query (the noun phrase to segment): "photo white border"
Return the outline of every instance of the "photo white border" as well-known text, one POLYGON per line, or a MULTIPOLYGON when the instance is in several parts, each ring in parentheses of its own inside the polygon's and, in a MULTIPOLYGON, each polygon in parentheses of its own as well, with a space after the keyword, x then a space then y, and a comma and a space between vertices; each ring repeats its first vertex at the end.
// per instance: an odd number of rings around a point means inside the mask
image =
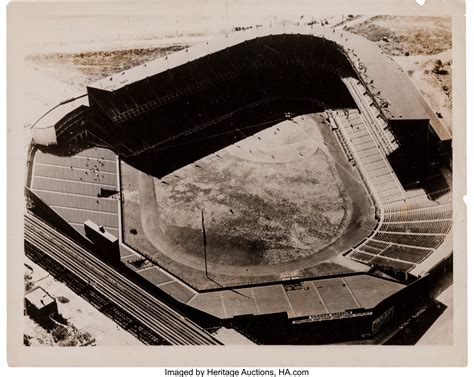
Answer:
MULTIPOLYGON (((15 161, 23 161, 22 127, 13 127, 21 109, 21 89, 14 85, 21 72, 15 72, 14 39, 10 40, 8 47, 8 61, 7 98, 8 104, 7 135, 8 151, 7 190, 8 194, 7 207, 7 260, 8 364, 15 366, 49 365, 102 366, 242 366, 388 366, 461 366, 466 364, 467 350, 466 315, 467 311, 466 280, 467 276, 465 223, 466 213, 462 200, 466 192, 466 155, 465 142, 466 138, 465 95, 465 34, 464 4, 461 0, 449 1, 428 0, 422 8, 412 0, 382 1, 369 0, 354 2, 333 0, 329 1, 316 1, 325 13, 344 14, 384 14, 453 16, 453 107, 453 170, 454 180, 453 201, 455 205, 455 221, 453 242, 454 254, 454 345, 450 346, 238 346, 212 347, 148 347, 144 346, 73 348, 23 347, 23 230, 22 209, 24 173, 15 161)), ((87 5, 92 7, 94 2, 89 1, 87 5)), ((297 2, 291 2, 292 6, 297 6, 297 2)))

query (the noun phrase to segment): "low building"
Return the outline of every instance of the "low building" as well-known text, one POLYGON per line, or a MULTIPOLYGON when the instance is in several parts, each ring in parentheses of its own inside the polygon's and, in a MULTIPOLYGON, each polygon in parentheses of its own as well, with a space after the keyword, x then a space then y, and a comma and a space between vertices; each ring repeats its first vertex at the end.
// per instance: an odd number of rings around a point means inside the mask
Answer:
POLYGON ((39 287, 34 288, 25 294, 25 306, 26 312, 30 317, 36 321, 41 324, 49 324, 51 321, 50 317, 56 315, 58 312, 57 302, 56 302, 55 298, 50 295, 42 287, 38 286, 39 287))
POLYGON ((106 230, 103 226, 98 225, 90 220, 84 221, 84 227, 85 233, 87 238, 94 243, 96 253, 102 258, 110 262, 118 262, 120 259, 120 255, 118 238, 113 235, 106 230))

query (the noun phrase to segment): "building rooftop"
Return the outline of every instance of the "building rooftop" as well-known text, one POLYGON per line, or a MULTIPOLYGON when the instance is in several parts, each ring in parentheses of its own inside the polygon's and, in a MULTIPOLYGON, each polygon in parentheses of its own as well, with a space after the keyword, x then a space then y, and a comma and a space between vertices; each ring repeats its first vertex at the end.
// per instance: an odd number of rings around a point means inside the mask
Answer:
POLYGON ((90 220, 86 220, 83 225, 90 228, 112 243, 117 242, 118 238, 117 237, 110 233, 102 226, 97 225, 97 224, 90 220))
POLYGON ((38 286, 26 293, 24 298, 37 308, 40 309, 46 306, 47 306, 55 301, 55 299, 46 292, 42 287, 38 286))
POLYGON ((42 129, 46 128, 53 127, 62 119, 73 111, 77 109, 81 106, 89 106, 88 96, 85 94, 77 98, 61 102, 61 103, 51 109, 35 122, 32 127, 36 129, 42 129))

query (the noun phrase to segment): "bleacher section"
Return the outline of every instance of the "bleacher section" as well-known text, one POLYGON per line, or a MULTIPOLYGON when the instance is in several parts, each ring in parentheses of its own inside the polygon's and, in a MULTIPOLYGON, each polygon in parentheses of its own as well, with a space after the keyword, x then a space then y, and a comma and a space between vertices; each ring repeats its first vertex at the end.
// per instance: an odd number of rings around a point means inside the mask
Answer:
POLYGON ((425 220, 405 222, 393 223, 385 222, 380 228, 381 231, 393 232, 412 233, 433 233, 446 234, 451 227, 451 220, 439 220, 437 219, 432 221, 425 221, 425 220))
POLYGON ((378 141, 378 146, 383 149, 386 154, 387 155, 396 150, 399 146, 399 144, 378 111, 375 104, 369 94, 360 81, 352 77, 346 77, 341 79, 347 87, 361 112, 362 117, 370 132, 373 133, 378 141))
POLYGON ((387 155, 393 151, 397 144, 393 140, 389 129, 382 119, 377 116, 376 109, 364 103, 364 87, 352 79, 343 79, 354 97, 360 109, 345 109, 328 112, 332 122, 336 126, 334 131, 347 155, 354 158, 367 186, 373 196, 378 208, 379 224, 370 237, 349 252, 347 256, 359 262, 383 269, 406 273, 424 261, 442 245, 452 226, 452 208, 449 184, 437 175, 423 181, 423 188, 406 189, 402 186, 387 159, 387 155))
POLYGON ((118 192, 117 177, 117 166, 115 153, 101 148, 90 148, 82 151, 71 157, 65 156, 59 156, 39 151, 35 152, 31 184, 31 191, 42 200, 81 234, 85 236, 84 221, 91 220, 97 224, 101 225, 111 234, 118 237, 118 195, 106 197, 101 194, 101 190, 105 189, 114 192, 118 192))
POLYGON ((372 193, 376 196, 379 202, 386 204, 405 200, 406 195, 403 189, 384 154, 380 149, 375 135, 369 131, 369 128, 357 110, 351 109, 352 110, 336 111, 332 112, 333 117, 341 132, 346 144, 350 145, 351 153, 354 157, 361 168, 361 172, 365 180, 371 189, 372 193))

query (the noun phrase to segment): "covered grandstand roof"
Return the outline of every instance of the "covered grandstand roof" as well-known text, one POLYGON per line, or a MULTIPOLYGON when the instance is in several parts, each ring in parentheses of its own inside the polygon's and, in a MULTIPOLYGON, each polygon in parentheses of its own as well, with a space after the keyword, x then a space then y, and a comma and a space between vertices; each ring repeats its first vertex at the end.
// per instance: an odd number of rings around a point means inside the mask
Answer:
POLYGON ((61 103, 54 107, 42 116, 38 121, 34 123, 32 127, 36 129, 41 129, 53 127, 66 116, 75 110, 82 106, 89 106, 88 96, 85 94, 82 96, 61 102, 61 103))
POLYGON ((451 135, 445 126, 426 102, 421 94, 397 63, 383 52, 376 44, 360 36, 342 30, 329 27, 315 26, 287 26, 279 25, 271 27, 263 27, 236 32, 214 38, 205 43, 193 46, 116 74, 93 83, 89 87, 112 92, 187 63, 256 38, 272 35, 311 35, 335 42, 342 47, 372 94, 376 97, 377 102, 385 101, 389 106, 382 109, 387 119, 408 120, 414 120, 429 119, 431 125, 441 140, 451 140, 451 135))

